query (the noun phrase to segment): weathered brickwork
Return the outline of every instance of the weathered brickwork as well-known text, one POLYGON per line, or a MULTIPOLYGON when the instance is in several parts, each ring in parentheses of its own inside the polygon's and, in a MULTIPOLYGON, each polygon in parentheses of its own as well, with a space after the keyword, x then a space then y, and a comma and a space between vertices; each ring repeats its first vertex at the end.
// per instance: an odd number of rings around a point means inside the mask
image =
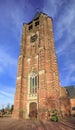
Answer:
MULTIPOLYGON (((18 72, 16 84, 16 89, 14 106, 14 110, 13 117, 18 119, 21 118, 23 119, 30 118, 31 115, 32 117, 31 109, 35 109, 29 104, 33 103, 35 107, 36 105, 37 107, 36 114, 33 113, 33 114, 35 118, 37 114, 37 118, 46 118, 46 115, 48 115, 48 111, 52 109, 52 108, 58 110, 59 112, 61 108, 60 105, 60 98, 61 90, 59 78, 57 61, 56 58, 54 43, 53 31, 52 24, 52 19, 44 14, 41 13, 38 18, 34 19, 33 19, 31 23, 25 24, 23 26, 22 40, 21 44, 20 55, 18 61, 18 72), (32 74, 32 73, 37 75, 38 78, 37 83, 37 93, 30 93, 30 74, 32 74), (33 39, 30 38, 33 37, 33 39), (53 103, 54 105, 54 106, 52 105, 53 103), (39 24, 38 22, 39 20, 39 24), (37 23, 37 27, 36 25, 37 23), (30 28, 32 29, 29 29, 30 28), (32 40, 34 41, 31 41, 32 40)), ((62 93, 64 93, 63 91, 62 93)), ((64 108, 65 110, 65 107, 64 108)))

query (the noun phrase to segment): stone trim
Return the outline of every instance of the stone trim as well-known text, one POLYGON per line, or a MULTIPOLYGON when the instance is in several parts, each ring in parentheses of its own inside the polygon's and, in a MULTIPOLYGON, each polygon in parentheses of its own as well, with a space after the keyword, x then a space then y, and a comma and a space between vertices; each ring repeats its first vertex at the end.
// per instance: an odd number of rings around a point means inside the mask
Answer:
POLYGON ((40 71, 39 72, 40 75, 45 73, 45 70, 42 70, 40 71))

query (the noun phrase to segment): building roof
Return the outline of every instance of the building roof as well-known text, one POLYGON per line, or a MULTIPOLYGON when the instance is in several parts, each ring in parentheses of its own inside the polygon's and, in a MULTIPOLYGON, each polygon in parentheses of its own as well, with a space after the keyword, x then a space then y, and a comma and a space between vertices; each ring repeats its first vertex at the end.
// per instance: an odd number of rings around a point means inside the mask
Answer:
POLYGON ((51 17, 46 14, 42 12, 36 12, 34 16, 31 21, 27 23, 22 23, 25 24, 30 24, 34 21, 38 19, 39 19, 40 15, 43 14, 50 18, 52 19, 50 20, 53 20, 52 17, 51 17))
POLYGON ((68 93, 70 97, 71 98, 75 98, 75 87, 73 86, 68 86, 66 87, 65 87, 68 92, 68 93))
POLYGON ((40 12, 36 12, 35 17, 34 15, 33 20, 36 20, 38 17, 39 19, 39 17, 41 13, 40 12))

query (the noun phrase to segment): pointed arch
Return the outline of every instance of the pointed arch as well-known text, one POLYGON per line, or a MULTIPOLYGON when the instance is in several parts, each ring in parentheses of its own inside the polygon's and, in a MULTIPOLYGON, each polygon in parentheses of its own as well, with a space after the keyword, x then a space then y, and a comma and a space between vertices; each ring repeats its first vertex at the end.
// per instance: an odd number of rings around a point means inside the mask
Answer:
POLYGON ((37 93, 38 85, 38 77, 37 73, 32 71, 29 75, 29 93, 32 94, 36 94, 37 93))

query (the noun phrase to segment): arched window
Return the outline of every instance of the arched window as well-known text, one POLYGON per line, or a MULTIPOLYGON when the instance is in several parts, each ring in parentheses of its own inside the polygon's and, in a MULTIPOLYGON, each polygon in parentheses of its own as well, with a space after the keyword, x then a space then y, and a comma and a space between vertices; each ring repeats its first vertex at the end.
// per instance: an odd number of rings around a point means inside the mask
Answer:
POLYGON ((30 93, 35 93, 33 94, 37 93, 37 84, 38 78, 36 73, 32 73, 30 76, 30 93))

